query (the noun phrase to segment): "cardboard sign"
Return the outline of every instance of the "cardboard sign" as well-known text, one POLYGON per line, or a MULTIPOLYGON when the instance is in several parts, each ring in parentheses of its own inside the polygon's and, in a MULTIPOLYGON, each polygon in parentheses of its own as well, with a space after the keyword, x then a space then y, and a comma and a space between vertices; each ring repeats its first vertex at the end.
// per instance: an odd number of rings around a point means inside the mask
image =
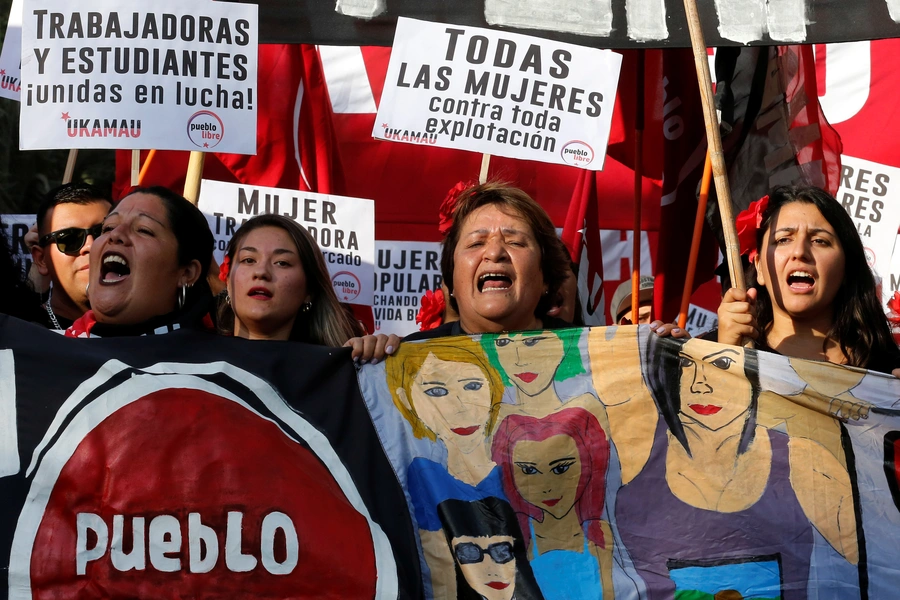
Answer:
POLYGON ((11 251, 12 257, 24 274, 31 269, 32 259, 31 253, 25 243, 24 238, 30 228, 35 222, 35 214, 4 214, 0 219, 0 225, 2 227, 11 251))
POLYGON ((19 101, 21 82, 21 65, 22 31, 22 0, 13 0, 8 21, 2 49, 0 53, 0 97, 19 101))
POLYGON ((856 225, 865 250, 867 262, 877 277, 882 279, 882 299, 885 303, 891 295, 890 286, 884 285, 883 281, 891 271, 891 260, 900 223, 900 169, 862 159, 844 155, 842 159, 842 170, 841 185, 838 191, 837 198, 848 212, 856 225))
POLYGON ((161 0, 151 8, 125 0, 101 0, 85 7, 66 0, 25 0, 22 35, 22 78, 29 83, 22 89, 20 149, 80 148, 151 148, 256 154, 257 9, 255 5, 218 2, 184 2, 161 0))
POLYGON ((442 280, 440 268, 441 244, 436 242, 416 242, 376 241, 377 260, 376 265, 373 312, 374 316, 376 333, 396 334, 402 337, 419 330, 415 317, 420 309, 420 300, 427 290, 434 291, 440 288, 442 280))
POLYGON ((374 201, 370 200, 276 188, 260 187, 203 180, 198 206, 206 215, 216 241, 214 256, 221 264, 228 242, 238 227, 251 217, 261 214, 279 214, 292 219, 307 229, 322 250, 338 299, 345 303, 368 305, 373 304, 373 290, 375 249, 374 232, 374 201))
POLYGON ((621 59, 619 54, 515 34, 401 18, 398 22, 395 40, 381 101, 374 125, 373 137, 386 140, 468 150, 502 156, 602 170, 608 141, 621 59))

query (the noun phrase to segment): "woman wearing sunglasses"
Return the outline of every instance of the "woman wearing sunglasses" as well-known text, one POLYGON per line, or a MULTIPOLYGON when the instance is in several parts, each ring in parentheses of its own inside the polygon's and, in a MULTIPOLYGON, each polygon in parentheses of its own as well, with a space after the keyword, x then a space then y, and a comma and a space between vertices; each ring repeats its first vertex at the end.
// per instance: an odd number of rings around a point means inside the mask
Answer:
POLYGON ((213 238, 203 213, 184 198, 164 187, 135 188, 103 220, 101 235, 94 241, 90 254, 90 284, 88 293, 91 309, 67 330, 66 335, 77 337, 99 337, 163 333, 180 328, 200 325, 207 315, 211 302, 211 293, 204 277, 212 258, 213 238))

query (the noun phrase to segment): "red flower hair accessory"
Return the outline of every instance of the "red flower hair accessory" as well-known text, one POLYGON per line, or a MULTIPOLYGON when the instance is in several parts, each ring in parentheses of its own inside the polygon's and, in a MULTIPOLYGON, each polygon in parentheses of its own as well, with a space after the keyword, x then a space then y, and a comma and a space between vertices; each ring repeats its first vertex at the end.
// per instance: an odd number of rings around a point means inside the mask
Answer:
POLYGON ((889 310, 887 317, 888 321, 895 325, 900 324, 900 291, 895 291, 893 295, 886 305, 889 310))
POLYGON ((420 331, 425 331, 433 329, 441 325, 443 321, 443 315, 446 304, 442 288, 434 292, 428 291, 422 296, 420 309, 416 317, 416 323, 420 325, 420 331))
POLYGON ((459 198, 464 191, 475 184, 470 181, 461 181, 448 191, 447 195, 440 205, 439 214, 439 223, 438 227, 441 234, 445 236, 453 224, 453 213, 459 198))
POLYGON ((741 255, 747 254, 750 261, 753 262, 757 255, 757 231, 762 224, 763 218, 762 216, 768 206, 769 196, 767 195, 756 201, 751 203, 747 209, 743 211, 737 216, 735 224, 738 236, 739 246, 741 255))
POLYGON ((219 273, 218 277, 220 281, 227 283, 227 279, 230 271, 230 257, 226 255, 223 260, 222 264, 220 266, 219 273))

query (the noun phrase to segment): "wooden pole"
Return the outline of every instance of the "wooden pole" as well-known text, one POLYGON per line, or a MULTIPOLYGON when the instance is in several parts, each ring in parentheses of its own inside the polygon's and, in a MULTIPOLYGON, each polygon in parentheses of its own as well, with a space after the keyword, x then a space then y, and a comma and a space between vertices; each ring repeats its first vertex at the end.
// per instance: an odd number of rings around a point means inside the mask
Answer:
POLYGON ((148 155, 140 169, 138 180, 138 185, 143 185, 144 180, 147 173, 150 165, 155 157, 156 151, 155 149, 151 149, 148 154, 148 155))
POLYGON ((690 34, 700 90, 708 141, 709 151, 725 242, 726 256, 733 286, 742 290, 746 289, 740 256, 739 244, 732 209, 732 205, 717 116, 715 110, 707 52, 698 11, 695 0, 684 0, 688 26, 690 34))
POLYGON ((131 156, 131 186, 139 186, 140 161, 140 150, 134 149, 131 156))
POLYGON ((680 309, 677 322, 679 327, 684 329, 686 325, 698 257, 709 192, 712 176, 712 168, 710 154, 707 152, 699 196, 687 271, 680 309))
POLYGON ((642 195, 642 156, 644 121, 644 94, 645 51, 641 48, 637 55, 637 81, 636 100, 634 164, 634 195, 633 248, 631 305, 632 309, 632 323, 637 324, 639 320, 640 287, 641 245, 642 195))
POLYGON ((479 177, 479 184, 483 184, 487 181, 488 171, 490 163, 491 155, 485 153, 482 157, 481 167, 479 177))
POLYGON ((184 197, 195 205, 197 205, 200 191, 200 186, 205 158, 205 153, 195 151, 191 151, 188 165, 184 190, 184 197))
POLYGON ((68 155, 67 161, 63 175, 62 184, 66 184, 71 183, 74 175, 74 171, 78 153, 78 149, 70 149, 68 155))

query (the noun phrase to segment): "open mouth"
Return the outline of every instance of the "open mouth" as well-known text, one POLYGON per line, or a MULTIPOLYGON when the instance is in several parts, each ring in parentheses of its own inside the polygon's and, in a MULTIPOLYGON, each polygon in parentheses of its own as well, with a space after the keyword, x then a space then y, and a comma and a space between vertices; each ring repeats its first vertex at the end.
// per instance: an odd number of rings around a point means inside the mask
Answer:
POLYGON ((485 292, 506 291, 511 287, 512 281, 510 277, 502 273, 483 273, 478 279, 478 288, 480 292, 485 292))
POLYGON ((100 271, 100 284, 113 284, 121 282, 129 276, 131 271, 127 261, 122 255, 115 253, 108 253, 102 259, 100 271))
POLYGON ((530 372, 524 372, 522 373, 515 374, 515 377, 526 383, 530 383, 534 381, 538 376, 538 374, 530 372))
POLYGON ((458 435, 465 436, 471 435, 475 433, 479 428, 479 426, 475 425, 474 426, 455 428, 452 429, 452 432, 458 435))
POLYGON ((262 300, 266 300, 271 299, 273 295, 270 291, 265 288, 261 287, 254 287, 249 291, 247 295, 254 298, 262 300))
POLYGON ((787 282, 790 289, 797 292, 805 292, 811 290, 815 284, 815 279, 813 275, 807 271, 799 270, 788 273, 787 282))
POLYGON ((543 501, 542 503, 549 507, 553 507, 554 506, 559 502, 561 498, 555 498, 557 499, 552 499, 543 501))
POLYGON ((707 416, 713 415, 719 412, 722 408, 721 406, 713 405, 706 405, 692 404, 688 406, 692 411, 700 415, 707 416))
POLYGON ((501 590, 507 588, 510 584, 506 582, 495 581, 487 582, 487 586, 493 589, 501 590))

